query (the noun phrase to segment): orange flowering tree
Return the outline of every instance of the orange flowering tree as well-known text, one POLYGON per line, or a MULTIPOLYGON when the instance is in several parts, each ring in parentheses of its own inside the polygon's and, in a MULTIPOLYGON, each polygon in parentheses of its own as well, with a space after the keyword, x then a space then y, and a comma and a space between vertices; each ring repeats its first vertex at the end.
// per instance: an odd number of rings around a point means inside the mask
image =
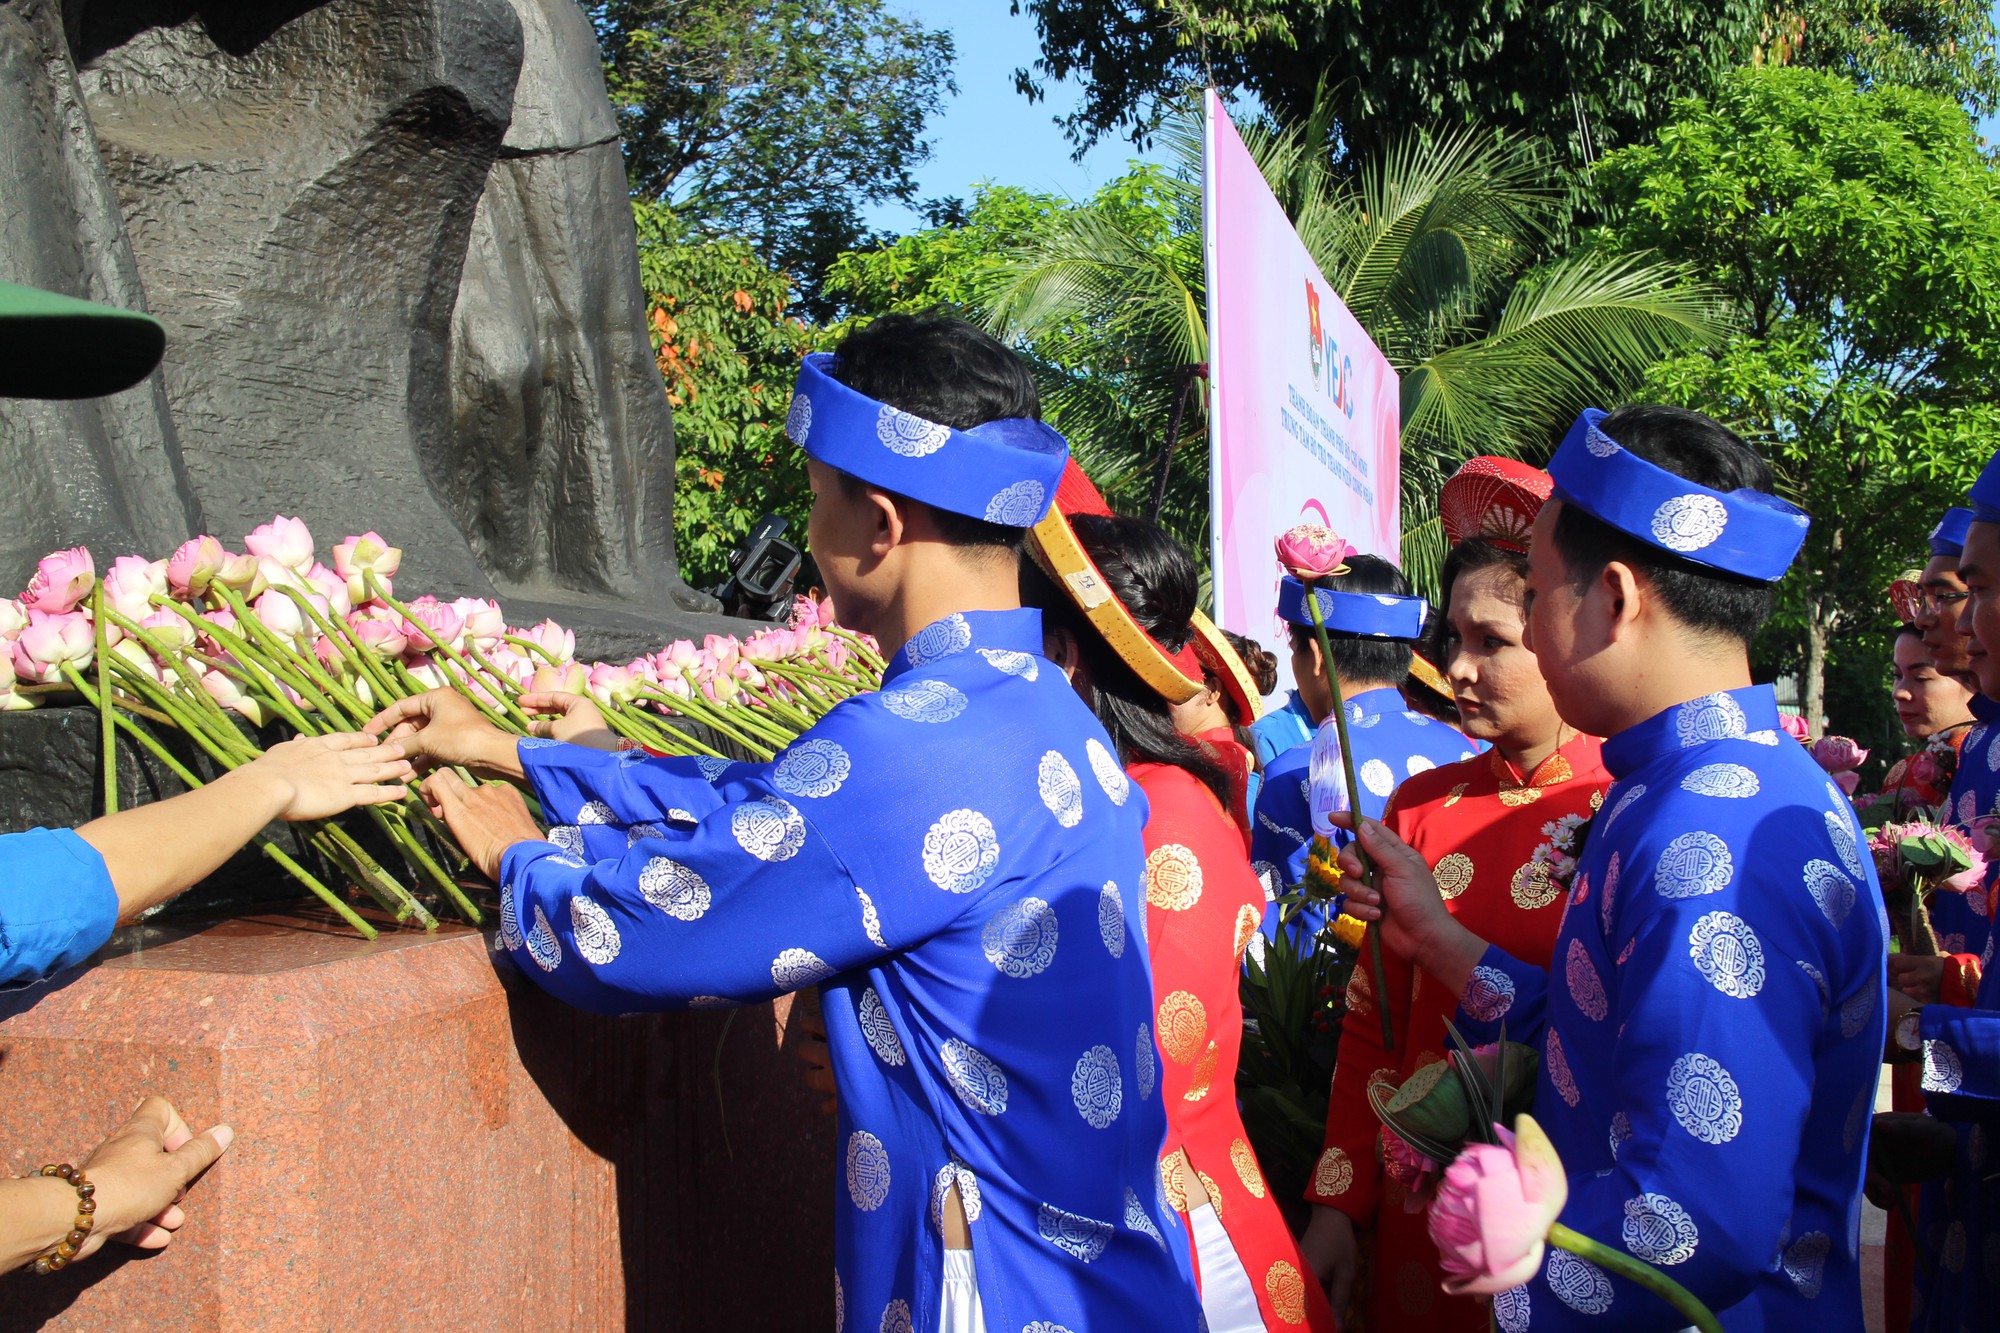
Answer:
POLYGON ((764 513, 775 512, 794 522, 794 536, 801 536, 810 500, 801 454, 784 438, 783 425, 799 360, 814 344, 814 332, 788 312, 794 291, 791 278, 764 265, 748 241, 707 236, 691 229, 664 205, 635 200, 641 273, 655 353, 672 409, 677 444, 675 526, 683 573, 698 586, 720 581, 729 549, 764 513))

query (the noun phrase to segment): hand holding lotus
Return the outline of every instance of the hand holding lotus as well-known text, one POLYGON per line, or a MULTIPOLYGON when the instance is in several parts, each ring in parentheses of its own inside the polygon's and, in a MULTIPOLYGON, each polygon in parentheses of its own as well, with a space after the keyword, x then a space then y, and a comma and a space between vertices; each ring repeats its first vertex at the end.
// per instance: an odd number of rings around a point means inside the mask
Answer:
POLYGON ((273 793, 279 819, 295 822, 329 818, 353 808, 402 800, 408 793, 405 784, 415 773, 404 757, 404 746, 396 741, 379 744, 371 737, 354 732, 296 738, 271 746, 260 757, 218 781, 265 784, 273 793))
POLYGON ((534 822, 518 789, 503 783, 468 786, 454 771, 442 770, 431 775, 423 784, 422 793, 432 812, 449 826, 454 839, 475 867, 498 883, 505 850, 519 842, 542 840, 545 832, 534 822))
MULTIPOLYGON (((1425 970, 1454 990, 1461 990, 1486 945, 1457 922, 1446 906, 1428 864, 1404 841, 1378 821, 1364 820, 1357 840, 1340 849, 1339 860, 1346 897, 1345 914, 1365 922, 1378 922, 1384 943, 1401 957, 1421 959, 1425 970), (1364 878, 1363 850, 1373 862, 1372 878, 1364 878)), ((1335 812, 1330 818, 1337 827, 1353 829, 1354 812, 1335 812)))
POLYGON ((612 732, 594 701, 580 693, 536 690, 524 693, 515 703, 523 712, 531 714, 555 714, 554 718, 534 720, 530 728, 532 735, 602 750, 616 750, 620 739, 612 732))
POLYGON ((495 776, 517 779, 524 775, 516 751, 517 739, 493 726, 466 697, 451 688, 437 688, 398 701, 375 716, 362 728, 366 734, 396 741, 412 762, 430 766, 463 766, 495 776))

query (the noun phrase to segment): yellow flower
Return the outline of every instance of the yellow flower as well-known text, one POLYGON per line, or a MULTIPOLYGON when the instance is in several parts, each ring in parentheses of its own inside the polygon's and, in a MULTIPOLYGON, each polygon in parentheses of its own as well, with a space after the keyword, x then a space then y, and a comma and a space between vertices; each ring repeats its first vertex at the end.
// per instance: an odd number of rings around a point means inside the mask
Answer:
POLYGON ((1333 923, 1331 928, 1335 937, 1347 949, 1358 949, 1364 938, 1367 924, 1342 912, 1333 923))

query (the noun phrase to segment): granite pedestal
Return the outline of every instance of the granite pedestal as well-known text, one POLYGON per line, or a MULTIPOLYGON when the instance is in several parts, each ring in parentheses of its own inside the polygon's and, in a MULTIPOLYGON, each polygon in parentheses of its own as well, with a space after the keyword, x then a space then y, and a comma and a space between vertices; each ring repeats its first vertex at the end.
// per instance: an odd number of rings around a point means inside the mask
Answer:
POLYGON ((189 1195, 189 1221, 168 1250, 149 1257, 116 1245, 55 1278, 0 1277, 0 1329, 95 1330, 749 1330, 830 1326, 834 1133, 786 1046, 786 1001, 733 1012, 603 1019, 563 1007, 518 975, 479 931, 389 932, 370 945, 311 908, 229 919, 163 918, 125 931, 88 966, 0 1004, 0 1170, 19 1175, 49 1160, 78 1160, 147 1093, 167 1095, 196 1129, 224 1120, 236 1128, 236 1144, 189 1195))

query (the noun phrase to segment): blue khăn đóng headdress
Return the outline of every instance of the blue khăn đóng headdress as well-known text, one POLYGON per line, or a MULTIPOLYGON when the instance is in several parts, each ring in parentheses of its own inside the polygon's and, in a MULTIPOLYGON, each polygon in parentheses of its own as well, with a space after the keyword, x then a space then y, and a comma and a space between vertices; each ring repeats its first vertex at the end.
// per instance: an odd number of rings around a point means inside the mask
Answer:
POLYGON ((1753 581, 1771 583, 1782 577, 1802 546, 1811 519, 1803 510, 1776 496, 1746 487, 1725 493, 1707 488, 1630 453, 1600 430, 1606 413, 1598 409, 1585 409, 1548 465, 1557 498, 1643 543, 1687 561, 1753 581))
POLYGON ((1972 486, 1969 494, 1971 513, 1971 522, 1986 523, 2000 523, 2000 451, 1996 451, 1972 486))
POLYGON ((996 420, 960 431, 873 400, 835 379, 829 372, 837 359, 830 353, 814 353, 804 357, 786 422, 786 434, 816 460, 868 483, 942 509, 1010 527, 1030 528, 1046 515, 1069 456, 1068 441, 1054 428, 1030 417, 996 420))
MULTIPOLYGON (((1351 592, 1321 587, 1313 589, 1325 628, 1330 633, 1393 640, 1414 641, 1422 637, 1429 604, 1421 597, 1351 592)), ((1293 575, 1285 575, 1279 587, 1278 616, 1288 622, 1309 627, 1312 622, 1304 584, 1293 575)))
POLYGON ((1961 556, 1973 514, 1971 510, 1960 507, 1954 507, 1946 510, 1928 538, 1931 555, 1955 557, 1961 556))

